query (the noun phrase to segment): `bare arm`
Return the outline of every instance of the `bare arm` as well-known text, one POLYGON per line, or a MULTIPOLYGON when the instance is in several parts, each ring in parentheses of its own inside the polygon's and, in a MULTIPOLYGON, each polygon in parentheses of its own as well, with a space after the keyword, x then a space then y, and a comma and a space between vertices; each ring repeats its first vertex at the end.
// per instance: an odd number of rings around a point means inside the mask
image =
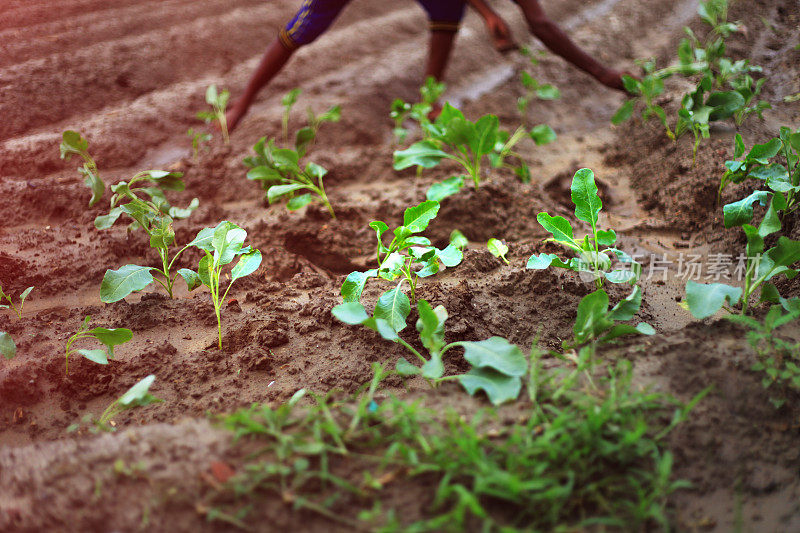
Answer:
POLYGON ((522 8, 531 32, 550 50, 575 66, 591 75, 601 83, 611 88, 624 91, 621 78, 622 72, 606 67, 576 45, 559 26, 547 17, 537 0, 517 0, 518 5, 522 8))

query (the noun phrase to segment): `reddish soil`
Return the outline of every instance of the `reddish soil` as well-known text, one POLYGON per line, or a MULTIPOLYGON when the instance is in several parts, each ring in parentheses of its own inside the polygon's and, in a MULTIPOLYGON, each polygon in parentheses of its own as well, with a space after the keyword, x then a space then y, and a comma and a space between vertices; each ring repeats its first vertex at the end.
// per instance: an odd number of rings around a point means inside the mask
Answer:
MULTIPOLYGON (((424 15, 417 7, 383 0, 355 0, 327 34, 299 52, 234 133, 229 148, 216 141, 193 162, 186 128, 195 127, 205 88, 215 82, 239 94, 267 43, 298 6, 297 0, 150 0, 130 1, 66 0, 56 10, 44 0, 0 0, 0 283, 11 295, 35 285, 21 320, 4 311, 0 326, 17 340, 17 358, 0 362, 0 531, 140 529, 195 531, 214 529, 198 511, 209 488, 207 472, 216 460, 236 464, 241 458, 229 435, 209 424, 206 416, 261 402, 278 405, 300 388, 353 392, 371 377, 371 362, 395 363, 403 349, 331 318, 345 274, 371 266, 375 219, 399 224, 404 209, 421 201, 429 184, 448 175, 446 167, 422 174, 392 171, 393 141, 388 111, 393 98, 415 99, 422 74, 427 38, 424 15), (69 128, 83 133, 107 183, 151 167, 184 171, 188 190, 173 197, 179 206, 198 196, 201 205, 191 218, 176 223, 177 242, 187 242, 202 228, 230 219, 248 230, 250 243, 265 254, 261 269, 235 284, 223 313, 223 350, 216 349, 216 322, 208 293, 179 290, 173 300, 152 288, 114 304, 101 304, 98 290, 105 270, 129 263, 157 263, 142 233, 126 233, 124 225, 97 232, 91 223, 108 203, 87 209, 89 195, 74 167, 58 159, 59 134, 69 128), (281 95, 297 85, 305 90, 291 119, 298 124, 307 105, 319 111, 341 103, 342 122, 323 126, 311 158, 331 171, 325 183, 338 219, 313 206, 291 214, 280 206, 268 207, 241 162, 259 137, 280 135, 281 95), (76 358, 64 374, 63 345, 88 314, 97 325, 132 328, 134 337, 107 367, 76 358), (65 430, 88 413, 97 414, 135 382, 150 373, 158 376, 151 392, 165 401, 115 417, 119 432, 99 437, 65 430), (139 464, 141 476, 114 475, 116 459, 139 464)), ((525 122, 550 124, 560 136, 557 145, 521 147, 534 175, 530 185, 499 171, 477 191, 470 189, 446 200, 427 234, 440 245, 458 228, 472 241, 461 265, 420 283, 419 296, 449 309, 448 340, 478 340, 498 334, 525 348, 541 333, 542 344, 555 348, 570 335, 577 304, 593 287, 569 272, 525 270, 529 254, 547 249, 535 217, 540 210, 572 217, 566 186, 577 168, 591 167, 601 181, 606 223, 616 229, 626 250, 642 254, 721 253, 737 255, 744 248, 739 230, 724 230, 715 194, 736 131, 717 127, 692 166, 690 138, 672 145, 653 124, 631 123, 612 129, 609 119, 623 99, 549 54, 534 75, 561 88, 562 100, 531 103, 525 122), (510 248, 508 267, 485 251, 488 237, 504 238, 510 248)), ((754 357, 740 330, 725 322, 695 323, 679 305, 685 281, 677 278, 673 265, 667 280, 645 279, 642 315, 659 334, 608 348, 603 356, 631 358, 641 380, 686 400, 710 385, 714 389, 670 440, 678 476, 695 484, 673 496, 671 511, 676 530, 729 532, 740 520, 744 531, 800 531, 800 404, 796 397, 776 411, 749 367, 754 357)), ((544 8, 584 46, 610 65, 631 69, 636 57, 672 58, 684 24, 698 28, 694 0, 549 0, 544 8)), ((740 130, 748 145, 770 138, 781 125, 800 125, 800 105, 783 99, 800 91, 799 14, 797 0, 741 0, 733 3, 731 18, 745 22, 747 35, 732 38, 729 53, 763 66, 767 81, 763 96, 774 105, 763 122, 753 117, 740 130)), ((478 17, 470 13, 458 38, 447 96, 471 118, 494 112, 507 130, 517 126, 518 72, 528 64, 525 57, 495 54, 478 17)), ((290 511, 288 503, 263 501, 275 520, 256 529, 331 530, 319 517, 290 511)), ((424 394, 445 405, 465 395, 455 385, 430 393, 424 383, 391 378, 386 393, 424 394)), ((514 4, 498 3, 519 41, 537 48, 514 4)), ((682 87, 669 85, 663 104, 674 110, 682 87)), ((797 218, 785 221, 784 233, 800 239, 797 218)), ((373 283, 364 294, 369 303, 386 288, 373 283)), ((187 252, 180 266, 194 266, 199 256, 187 252)), ((726 191, 725 201, 747 192, 743 186, 726 191)), ((780 286, 790 295, 800 294, 797 282, 780 286)))

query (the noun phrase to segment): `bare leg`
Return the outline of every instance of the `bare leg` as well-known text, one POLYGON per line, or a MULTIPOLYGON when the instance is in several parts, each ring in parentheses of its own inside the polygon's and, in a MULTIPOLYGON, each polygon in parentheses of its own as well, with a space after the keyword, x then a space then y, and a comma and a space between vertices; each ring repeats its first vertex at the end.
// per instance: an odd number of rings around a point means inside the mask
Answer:
POLYGON ((226 118, 229 131, 233 131, 246 113, 260 90, 269 83, 288 61, 294 52, 283 45, 279 39, 275 38, 264 54, 256 70, 251 77, 243 94, 231 107, 226 113, 226 118))
POLYGON ((432 76, 439 82, 443 81, 444 75, 450 56, 453 46, 456 32, 450 31, 443 31, 433 30, 430 35, 428 57, 425 73, 425 77, 432 76))

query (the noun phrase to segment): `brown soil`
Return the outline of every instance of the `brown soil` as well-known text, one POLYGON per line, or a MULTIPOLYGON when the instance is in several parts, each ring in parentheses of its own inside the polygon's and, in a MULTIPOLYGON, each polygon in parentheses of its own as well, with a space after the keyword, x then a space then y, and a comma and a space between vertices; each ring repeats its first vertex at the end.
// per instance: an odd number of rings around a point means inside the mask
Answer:
MULTIPOLYGON (((11 295, 35 285, 21 320, 3 312, 0 324, 18 343, 18 357, 0 364, 0 530, 134 531, 146 523, 155 530, 196 531, 213 529, 198 510, 209 487, 207 471, 215 461, 242 462, 228 435, 206 422, 207 413, 223 413, 256 402, 279 404, 300 388, 352 392, 371 378, 371 362, 395 363, 403 349, 331 318, 345 274, 370 266, 374 236, 370 220, 399 224, 404 208, 420 202, 429 184, 448 175, 444 168, 417 177, 391 169, 393 142, 388 110, 393 98, 415 99, 426 49, 425 19, 420 9, 384 0, 355 0, 327 34, 299 54, 253 107, 226 148, 216 139, 195 163, 186 134, 211 82, 239 94, 268 41, 296 9, 297 0, 65 1, 55 10, 44 0, 0 1, 0 282, 11 295), (107 204, 87 209, 88 194, 74 166, 58 159, 59 134, 69 128, 84 133, 107 183, 148 167, 183 170, 188 187, 173 203, 181 205, 198 196, 201 206, 191 218, 176 223, 177 242, 187 242, 200 229, 227 218, 248 230, 250 243, 264 252, 264 264, 255 274, 237 282, 223 311, 224 350, 216 350, 216 323, 208 293, 179 290, 173 300, 151 289, 113 305, 100 304, 98 290, 105 269, 157 260, 143 235, 117 227, 100 233, 91 223, 107 204), (280 206, 267 207, 241 162, 259 137, 280 135, 280 95, 296 85, 305 89, 292 119, 300 121, 305 105, 320 111, 338 102, 343 108, 342 122, 323 126, 312 159, 331 170, 326 185, 339 218, 332 220, 317 206, 289 214, 280 206), (108 367, 75 358, 64 375, 63 346, 87 314, 99 325, 132 328, 135 340, 121 347, 108 367), (121 432, 98 437, 65 431, 89 412, 97 414, 140 378, 152 373, 158 376, 152 391, 165 402, 124 413, 114 419, 121 432), (137 465, 136 476, 114 473, 117 459, 137 465)), ((448 340, 478 340, 498 334, 526 348, 538 336, 551 348, 570 336, 577 302, 593 288, 571 273, 525 270, 529 254, 547 249, 535 217, 540 211, 572 216, 565 188, 577 168, 592 167, 603 186, 604 222, 618 230, 625 250, 642 254, 738 253, 744 248, 738 230, 724 230, 715 196, 723 161, 731 157, 733 130, 717 128, 692 165, 690 139, 672 145, 653 124, 630 123, 615 129, 608 120, 624 98, 549 55, 534 74, 562 88, 559 102, 531 102, 525 121, 550 124, 560 136, 557 145, 521 148, 534 173, 528 186, 500 172, 477 191, 469 189, 447 200, 427 234, 440 245, 456 227, 472 241, 461 265, 420 283, 419 296, 449 309, 448 340), (489 237, 504 238, 510 248, 508 267, 485 251, 489 237)), ((678 476, 692 480, 695 486, 674 496, 672 511, 677 530, 729 532, 740 519, 745 531, 800 531, 800 413, 796 399, 776 411, 749 366, 753 358, 741 331, 722 321, 697 324, 677 304, 684 292, 673 266, 667 280, 645 279, 642 318, 657 327, 658 336, 612 348, 607 356, 631 358, 641 379, 686 400, 710 385, 715 388, 671 440, 678 476)), ((695 1, 625 0, 548 1, 544 7, 580 44, 611 65, 628 69, 638 57, 671 58, 687 23, 696 28, 695 1)), ((765 96, 774 106, 763 122, 754 117, 740 130, 748 146, 774 135, 780 125, 800 125, 800 106, 782 98, 800 92, 800 53, 795 49, 800 21, 797 0, 739 0, 730 17, 746 24, 747 36, 731 39, 730 53, 765 66, 765 96)), ((517 125, 518 73, 528 60, 514 54, 499 57, 492 49, 478 17, 468 15, 449 69, 449 97, 472 118, 494 112, 507 130, 517 125)), ((256 529, 330 530, 331 525, 275 499, 262 502, 274 520, 256 529)), ((537 49, 513 3, 498 4, 519 39, 537 49)), ((424 382, 388 380, 388 392, 403 395, 427 390, 424 382)), ((447 385, 432 398, 445 404, 464 393, 447 385)), ((682 87, 669 86, 663 105, 676 107, 682 87)), ((798 239, 797 219, 786 221, 785 233, 798 239)), ((386 289, 373 284, 364 293, 369 302, 386 289)), ((726 201, 748 191, 743 187, 726 191, 726 201)), ((187 253, 180 266, 193 266, 199 256, 187 253)), ((781 287, 796 296, 800 286, 789 283, 781 287)))

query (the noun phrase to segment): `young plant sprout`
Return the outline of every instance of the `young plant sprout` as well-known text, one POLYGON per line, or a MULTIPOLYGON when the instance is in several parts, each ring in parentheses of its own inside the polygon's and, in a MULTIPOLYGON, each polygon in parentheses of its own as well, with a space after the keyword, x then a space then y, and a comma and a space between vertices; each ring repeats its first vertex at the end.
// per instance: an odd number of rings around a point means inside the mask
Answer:
POLYGON ((218 91, 217 86, 213 84, 207 88, 205 96, 206 103, 212 107, 212 111, 199 111, 196 116, 207 123, 210 123, 216 120, 222 133, 224 141, 226 145, 230 144, 229 133, 225 113, 230 96, 229 90, 218 91))
POLYGON ((2 286, 0 283, 0 301, 1 303, 4 299, 8 301, 8 304, 0 304, 0 309, 11 309, 15 313, 18 318, 21 318, 25 300, 34 288, 33 286, 26 288, 19 296, 19 308, 15 304, 11 296, 4 293, 2 286))
POLYGON ((123 328, 109 329, 100 327, 89 329, 89 325, 91 321, 91 316, 86 316, 79 330, 68 339, 65 350, 65 373, 68 373, 68 365, 70 356, 78 354, 98 364, 108 364, 108 357, 114 358, 114 346, 122 344, 131 340, 133 335, 131 329, 123 328), (73 348, 74 344, 79 341, 92 338, 106 347, 99 349, 77 349, 73 348))
MULTIPOLYGON (((164 401, 149 394, 149 389, 156 377, 152 374, 147 376, 138 382, 105 409, 98 419, 94 420, 91 415, 84 416, 84 422, 91 424, 90 431, 96 433, 101 431, 106 432, 112 432, 117 430, 113 422, 113 418, 125 411, 137 407, 141 407, 164 401)), ((80 424, 73 424, 67 428, 68 433, 80 429, 80 424)))
POLYGON ((494 256, 504 261, 506 265, 510 264, 506 256, 509 250, 507 245, 500 240, 495 238, 490 238, 487 243, 487 247, 490 253, 494 256))
POLYGON ((81 136, 79 132, 68 130, 63 132, 60 147, 60 158, 68 161, 74 155, 78 155, 83 159, 84 163, 82 167, 78 168, 78 172, 84 176, 84 183, 92 190, 92 196, 88 206, 94 206, 102 197, 105 191, 105 185, 99 174, 97 166, 94 160, 88 151, 88 141, 81 136))
POLYGON ((187 135, 192 139, 192 146, 193 160, 196 162, 198 159, 201 146, 205 148, 204 144, 212 140, 213 136, 209 133, 200 131, 196 131, 192 128, 188 128, 187 135))
POLYGON ((423 232, 437 215, 440 207, 437 201, 426 201, 416 206, 407 208, 404 213, 404 224, 393 231, 394 237, 386 247, 382 239, 389 229, 388 225, 381 221, 372 221, 369 226, 376 231, 377 243, 376 255, 378 267, 364 272, 356 271, 349 274, 341 287, 341 294, 346 302, 358 302, 368 279, 377 277, 389 281, 401 280, 397 286, 382 295, 380 301, 384 303, 378 312, 380 318, 384 312, 390 321, 397 324, 397 309, 410 308, 409 298, 401 291, 402 283, 408 282, 412 301, 416 301, 416 287, 418 279, 434 275, 444 266, 449 267, 457 266, 462 261, 463 255, 459 247, 451 243, 441 250, 432 245, 430 240, 418 234, 423 232))
MULTIPOLYGON (((559 89, 555 86, 551 84, 542 84, 527 71, 522 71, 520 75, 520 81, 525 90, 525 94, 518 98, 517 105, 519 111, 522 116, 524 121, 527 114, 527 109, 530 102, 533 98, 544 100, 555 100, 561 97, 559 89)), ((519 52, 528 58, 533 67, 538 66, 540 57, 546 54, 544 51, 540 51, 535 55, 528 47, 522 47, 519 52)))
POLYGON ((564 341, 564 347, 574 349, 590 343, 595 344, 608 342, 621 336, 633 334, 651 335, 655 334, 654 328, 646 322, 642 322, 634 326, 629 324, 616 324, 616 322, 624 322, 632 320, 641 307, 642 297, 641 287, 635 286, 630 295, 609 309, 609 298, 605 290, 599 289, 583 298, 579 304, 576 321, 573 327, 574 339, 571 345, 564 341))
POLYGON ((492 404, 497 405, 517 399, 522 386, 521 377, 527 373, 527 362, 519 348, 500 337, 493 337, 479 342, 459 341, 445 344, 445 322, 449 315, 442 305, 432 308, 426 300, 420 300, 417 305, 419 316, 416 326, 422 344, 428 352, 427 358, 397 334, 405 327, 409 308, 401 315, 387 319, 380 301, 376 307, 372 317, 368 316, 363 305, 357 302, 347 302, 337 306, 331 311, 335 317, 346 324, 363 326, 373 330, 386 340, 400 344, 416 356, 421 365, 417 366, 402 358, 398 361, 396 369, 401 376, 421 375, 433 386, 448 380, 458 380, 469 394, 473 395, 480 390, 484 391, 492 404), (464 357, 473 367, 468 373, 452 376, 444 376, 443 358, 446 352, 457 347, 464 348, 464 357))
POLYGON ((762 71, 761 67, 752 65, 746 60, 734 60, 726 56, 726 38, 740 30, 740 25, 727 21, 728 0, 708 0, 699 4, 698 13, 703 21, 711 27, 704 41, 688 28, 684 28, 688 37, 681 41, 677 52, 679 63, 657 71, 654 60, 641 62, 643 74, 640 80, 627 76, 622 79, 626 89, 633 97, 622 105, 611 120, 616 125, 630 118, 638 101, 644 103, 643 122, 653 116, 658 117, 670 139, 676 140, 689 131, 694 135, 693 163, 702 138, 709 138, 709 123, 733 117, 739 126, 750 113, 762 116, 763 111, 772 107, 767 101, 755 101, 763 86, 763 79, 756 81, 749 74, 762 71), (664 92, 663 80, 675 74, 679 74, 696 81, 695 89, 682 98, 680 110, 672 128, 665 111, 655 100, 664 92))
POLYGON ((587 223, 591 226, 591 233, 580 239, 575 238, 571 224, 562 216, 552 216, 545 212, 539 213, 536 218, 542 227, 554 236, 546 241, 556 242, 573 251, 577 256, 563 262, 556 254, 532 255, 527 264, 528 269, 545 269, 551 266, 569 269, 587 276, 594 280, 598 289, 602 288, 604 280, 614 283, 635 283, 639 278, 641 267, 631 256, 614 246, 617 238, 615 231, 598 229, 599 214, 602 208, 602 201, 598 195, 593 172, 589 169, 579 169, 574 176, 571 187, 571 197, 575 207, 575 215, 577 219, 587 223), (630 268, 612 268, 612 256, 616 256, 618 260, 630 268))
POLYGON ((399 145, 405 141, 409 131, 403 125, 406 119, 410 118, 418 123, 422 128, 423 136, 427 136, 426 130, 424 126, 431 123, 429 117, 436 103, 446 90, 446 84, 439 82, 432 76, 428 76, 425 81, 424 85, 420 87, 421 102, 413 104, 407 103, 400 99, 393 101, 391 108, 390 117, 394 120, 395 126, 393 132, 399 145))
POLYGON ((340 105, 334 106, 321 115, 316 115, 310 107, 307 111, 308 118, 307 125, 297 131, 293 148, 289 148, 288 133, 289 114, 300 93, 300 89, 294 89, 284 96, 282 103, 284 107, 283 124, 285 148, 278 148, 273 139, 261 138, 253 148, 257 156, 245 158, 244 163, 251 169, 247 175, 248 179, 260 182, 270 204, 279 199, 288 199, 287 210, 297 210, 316 200, 324 204, 334 219, 335 214, 325 191, 323 179, 327 170, 311 161, 302 167, 301 162, 315 141, 320 127, 324 122, 339 122, 341 115, 340 105), (300 191, 308 191, 298 196, 294 196, 300 191))
POLYGON ((513 150, 514 146, 526 136, 530 136, 536 140, 537 144, 548 142, 554 138, 555 134, 549 126, 537 126, 532 132, 528 132, 521 126, 512 134, 499 130, 499 118, 494 115, 485 115, 473 123, 465 118, 462 112, 449 104, 446 104, 434 123, 422 123, 426 138, 412 145, 408 149, 394 152, 394 170, 401 170, 414 166, 425 168, 433 168, 445 159, 456 161, 464 168, 468 176, 454 176, 432 186, 428 191, 426 196, 428 200, 440 201, 446 197, 456 193, 463 187, 465 178, 472 178, 476 190, 480 185, 484 158, 488 159, 493 168, 509 166, 526 182, 530 175, 527 166, 523 162, 518 168, 505 164, 505 159, 510 156, 519 157, 513 150))
POLYGON ((16 345, 11 335, 4 331, 0 331, 0 354, 7 359, 11 359, 15 357, 17 349, 16 345))
POLYGON ((222 221, 214 228, 206 228, 198 236, 190 245, 194 246, 203 251, 205 255, 201 258, 196 272, 183 268, 179 272, 191 290, 202 284, 209 288, 218 324, 218 347, 222 347, 221 309, 229 291, 235 281, 256 271, 263 259, 260 251, 244 245, 247 234, 245 230, 230 222, 222 221), (231 263, 237 257, 241 257, 230 273, 230 282, 223 293, 220 287, 223 266, 231 263))

